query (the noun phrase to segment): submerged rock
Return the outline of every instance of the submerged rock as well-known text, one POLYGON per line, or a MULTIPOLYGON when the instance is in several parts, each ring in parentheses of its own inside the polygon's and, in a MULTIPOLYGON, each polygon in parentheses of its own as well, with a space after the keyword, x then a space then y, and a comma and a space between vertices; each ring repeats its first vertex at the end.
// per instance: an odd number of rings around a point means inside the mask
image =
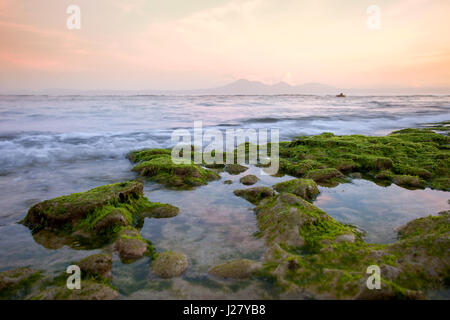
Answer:
POLYGON ((96 248, 113 241, 121 230, 128 227, 140 227, 145 217, 152 217, 159 218, 176 216, 180 210, 172 205, 151 202, 143 196, 143 183, 135 181, 102 186, 85 192, 77 193, 41 202, 31 207, 23 223, 33 231, 33 235, 37 242, 49 248, 57 248, 64 244, 72 246, 82 245, 91 248, 96 248))
POLYGON ((37 300, 112 300, 117 299, 119 295, 118 291, 108 285, 104 283, 97 282, 92 280, 82 280, 81 285, 81 289, 75 289, 71 290, 67 288, 65 283, 43 290, 41 292, 31 295, 28 299, 37 300))
POLYGON ((33 284, 41 278, 41 273, 35 269, 29 268, 17 268, 6 271, 0 273, 0 299, 19 299, 24 297, 28 292, 33 284))
POLYGON ((243 279, 251 277, 256 270, 260 268, 260 264, 254 261, 246 259, 242 259, 238 260, 235 260, 219 265, 213 267, 207 272, 214 276, 222 278, 239 279, 243 279))
POLYGON ((188 266, 188 262, 187 258, 184 254, 170 251, 166 251, 158 254, 156 258, 152 264, 152 272, 158 276, 162 278, 170 278, 177 277, 183 273, 188 266))
POLYGON ((272 189, 267 187, 252 187, 254 188, 235 190, 234 193, 235 195, 241 197, 254 204, 258 204, 264 198, 273 196, 274 193, 272 189))
POLYGON ((295 179, 279 183, 273 186, 276 191, 281 193, 284 192, 292 193, 306 200, 311 201, 315 199, 319 193, 318 185, 311 179, 295 179))
POLYGON ((98 253, 100 254, 95 254, 87 257, 77 263, 81 270, 84 275, 97 276, 104 278, 110 279, 112 276, 111 272, 112 270, 112 254, 98 253))
POLYGON ((224 170, 229 173, 233 175, 235 175, 239 174, 248 170, 248 167, 238 164, 227 164, 224 170))
POLYGON ((258 182, 259 180, 259 178, 254 175, 246 175, 240 179, 240 182, 245 185, 252 185, 258 182))
POLYGON ((130 161, 136 164, 132 169, 140 174, 140 175, 148 177, 157 182, 170 187, 188 189, 206 184, 210 181, 219 179, 220 177, 216 172, 203 168, 199 165, 192 163, 173 163, 170 150, 162 149, 147 149, 139 151, 133 152, 129 155, 130 161))
POLYGON ((308 172, 305 176, 307 179, 311 179, 317 182, 328 182, 333 179, 339 178, 343 178, 344 176, 339 170, 332 168, 328 168, 326 169, 317 169, 309 171, 308 172))
POLYGON ((228 185, 233 183, 233 181, 231 180, 225 180, 223 183, 228 185))

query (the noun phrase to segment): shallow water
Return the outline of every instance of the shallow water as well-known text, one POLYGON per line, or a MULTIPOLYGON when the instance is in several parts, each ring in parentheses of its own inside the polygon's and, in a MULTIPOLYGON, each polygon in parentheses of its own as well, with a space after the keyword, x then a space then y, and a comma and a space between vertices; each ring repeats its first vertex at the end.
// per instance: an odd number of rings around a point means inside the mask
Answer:
MULTIPOLYGON (((16 222, 24 218, 29 207, 43 200, 70 193, 84 191, 97 186, 136 178, 125 155, 130 150, 146 147, 167 147, 171 145, 170 134, 173 128, 191 128, 194 120, 203 120, 204 125, 221 129, 232 128, 279 128, 282 139, 289 139, 297 135, 329 131, 339 134, 358 134, 381 135, 400 128, 415 126, 421 123, 450 120, 450 96, 404 97, 352 97, 342 100, 331 97, 304 96, 168 97, 94 97, 0 96, 0 270, 23 266, 30 266, 51 272, 62 271, 70 263, 98 251, 75 250, 65 247, 55 250, 46 249, 35 242, 28 229, 16 222)), ((239 182, 239 177, 221 173, 222 179, 191 191, 172 191, 150 182, 145 182, 145 192, 150 200, 174 204, 181 208, 180 215, 170 219, 147 219, 142 230, 142 235, 152 241, 158 250, 174 250, 184 252, 189 258, 190 267, 180 279, 160 280, 151 275, 148 259, 142 259, 132 264, 123 265, 115 256, 113 269, 114 281, 124 298, 248 298, 273 297, 275 293, 270 285, 256 282, 219 282, 204 275, 213 265, 237 258, 259 259, 264 252, 263 243, 252 235, 257 229, 251 204, 235 196, 231 191, 243 187, 239 182), (231 185, 224 185, 222 181, 231 178, 235 182, 231 185)), ((352 224, 365 231, 367 241, 387 243, 395 239, 394 229, 410 220, 449 208, 448 193, 434 190, 408 190, 396 186, 382 187, 366 180, 354 180, 334 188, 320 188, 321 192, 315 204, 340 221, 352 224)), ((291 178, 263 176, 257 185, 270 185, 291 178)), ((252 167, 247 173, 259 173, 259 169, 252 167)))

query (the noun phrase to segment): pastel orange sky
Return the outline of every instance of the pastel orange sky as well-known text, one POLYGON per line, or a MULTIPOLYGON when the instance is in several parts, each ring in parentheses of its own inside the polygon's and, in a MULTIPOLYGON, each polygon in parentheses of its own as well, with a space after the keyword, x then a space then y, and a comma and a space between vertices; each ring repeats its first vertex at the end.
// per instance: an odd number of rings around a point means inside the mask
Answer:
POLYGON ((0 0, 0 90, 61 88, 80 89, 189 89, 215 87, 242 78, 270 83, 285 81, 291 84, 319 82, 343 88, 380 87, 411 87, 450 86, 450 0, 348 0, 344 1, 318 0, 313 1, 291 0, 167 0, 163 1, 149 0, 38 0, 0 0), (81 7, 81 30, 70 30, 66 28, 67 8, 71 3, 81 7), (368 18, 366 10, 371 5, 377 5, 381 10, 381 30, 371 30, 365 25, 368 18))

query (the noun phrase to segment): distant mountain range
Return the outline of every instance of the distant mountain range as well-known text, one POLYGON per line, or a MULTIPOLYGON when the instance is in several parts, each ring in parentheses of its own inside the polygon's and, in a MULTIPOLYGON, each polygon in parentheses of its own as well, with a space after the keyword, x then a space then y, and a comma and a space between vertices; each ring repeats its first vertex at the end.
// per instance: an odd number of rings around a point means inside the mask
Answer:
POLYGON ((210 92, 214 92, 214 94, 241 94, 257 95, 292 94, 335 94, 339 89, 328 85, 317 83, 309 83, 293 86, 281 81, 272 85, 268 85, 258 81, 250 81, 245 79, 241 79, 221 87, 201 91, 210 92))
POLYGON ((381 88, 349 89, 338 88, 324 84, 318 83, 307 83, 294 86, 284 82, 280 82, 270 85, 257 81, 250 81, 245 79, 241 79, 220 87, 206 89, 192 90, 82 90, 60 89, 51 89, 34 91, 32 90, 20 90, 4 92, 0 94, 31 94, 66 95, 280 95, 287 94, 310 95, 334 95, 342 92, 348 95, 416 95, 439 94, 446 94, 450 95, 450 88, 446 87, 396 88, 381 88))

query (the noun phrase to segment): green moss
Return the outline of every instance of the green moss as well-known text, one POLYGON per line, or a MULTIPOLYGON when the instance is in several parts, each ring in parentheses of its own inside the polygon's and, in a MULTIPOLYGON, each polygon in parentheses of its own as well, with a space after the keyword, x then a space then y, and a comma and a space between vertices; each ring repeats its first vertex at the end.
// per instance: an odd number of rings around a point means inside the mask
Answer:
POLYGON ((155 259, 152 264, 152 272, 160 277, 165 279, 170 278, 176 277, 180 275, 184 272, 188 265, 187 257, 184 254, 171 251, 165 251, 167 252, 158 253, 155 259))
MULTIPOLYGON (((309 137, 303 136, 297 138, 290 142, 280 142, 280 172, 299 177, 309 177, 316 181, 339 178, 342 171, 348 174, 355 172, 360 172, 367 178, 392 181, 395 175, 402 176, 406 175, 419 177, 417 184, 422 188, 427 186, 435 189, 450 190, 450 155, 448 146, 450 142, 450 138, 427 129, 403 129, 383 137, 372 137, 359 135, 337 136, 327 133, 309 137)), ((338 183, 344 180, 334 180, 338 183)))
POLYGON ((273 195, 273 191, 271 188, 265 187, 255 187, 247 189, 234 190, 233 193, 237 196, 242 197, 248 201, 254 204, 258 204, 261 200, 267 197, 269 197, 273 195))
POLYGON ((191 163, 174 163, 171 158, 170 154, 164 153, 155 153, 160 149, 150 149, 141 151, 134 156, 130 157, 130 161, 137 163, 132 169, 140 174, 140 175, 148 177, 157 182, 165 185, 169 187, 184 189, 189 189, 197 186, 206 185, 210 181, 220 179, 219 175, 215 172, 205 169, 198 165, 191 163))
POLYGON ((314 297, 375 299, 394 298, 421 298, 422 294, 418 291, 433 286, 443 285, 450 275, 449 237, 450 233, 449 213, 444 211, 441 215, 414 220, 399 231, 400 240, 391 245, 368 244, 362 240, 361 236, 352 226, 341 224, 319 209, 296 195, 287 193, 283 193, 265 199, 256 207, 257 221, 261 236, 265 241, 269 248, 264 258, 263 268, 257 272, 267 278, 274 277, 277 284, 287 292, 307 289, 314 297), (383 284, 384 288, 381 292, 369 292, 365 290, 366 270, 369 265, 379 265, 382 269, 382 276, 387 277, 383 284))
POLYGON ((278 192, 285 192, 292 193, 306 200, 310 201, 314 200, 319 193, 318 187, 314 180, 310 179, 295 179, 283 182, 273 185, 274 189, 278 192))
MULTIPOLYGON (((44 232, 47 238, 52 234, 66 244, 79 248, 97 248, 114 241, 118 233, 125 227, 141 228, 145 217, 170 217, 178 214, 179 209, 170 205, 150 202, 143 194, 143 186, 141 182, 129 181, 100 187, 84 192, 56 198, 39 203, 31 208, 23 222, 27 226, 35 233, 35 238, 40 233, 44 232)), ((44 241, 49 242, 51 238, 44 241)))
POLYGON ((38 271, 33 269, 27 268, 16 268, 18 269, 7 270, 9 271, 0 272, 0 300, 7 299, 9 300, 14 299, 22 299, 30 293, 31 288, 36 282, 42 278, 42 274, 38 271))

